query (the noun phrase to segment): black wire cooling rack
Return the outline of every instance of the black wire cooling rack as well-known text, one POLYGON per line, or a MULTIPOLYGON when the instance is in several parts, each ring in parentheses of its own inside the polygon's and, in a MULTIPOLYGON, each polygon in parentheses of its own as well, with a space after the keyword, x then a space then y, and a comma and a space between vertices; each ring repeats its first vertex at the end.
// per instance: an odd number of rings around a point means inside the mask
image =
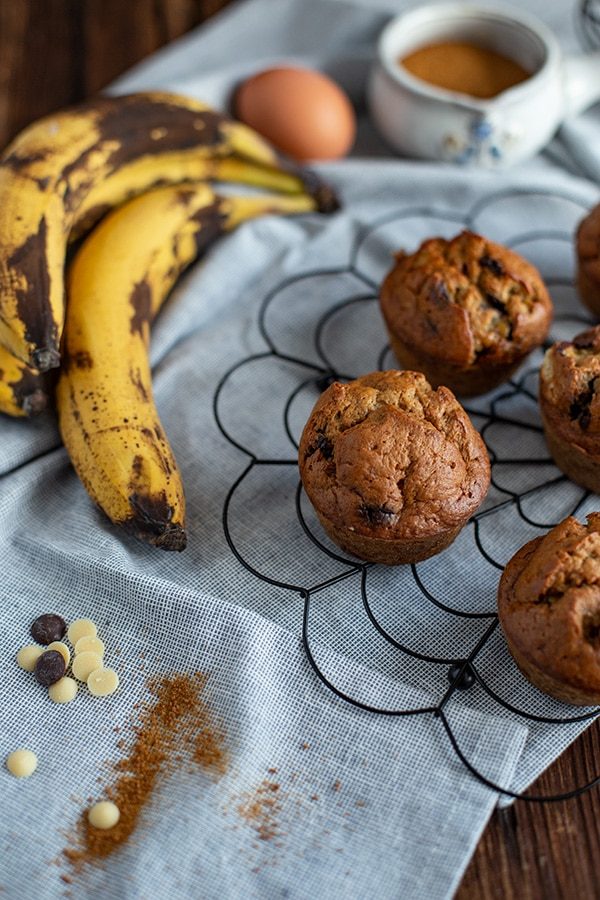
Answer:
MULTIPOLYGON (((534 260, 545 247, 538 265, 554 298, 556 313, 552 339, 571 337, 591 323, 574 293, 572 266, 573 226, 589 209, 580 198, 564 193, 519 189, 494 191, 478 201, 466 215, 431 207, 409 206, 393 210, 360 229, 352 238, 347 265, 301 271, 277 283, 265 296, 258 312, 258 327, 268 349, 240 360, 225 373, 215 391, 213 405, 216 422, 223 436, 247 458, 247 464, 227 493, 223 511, 223 524, 229 547, 244 568, 258 579, 299 596, 303 604, 302 642, 308 661, 321 682, 343 701, 377 716, 432 716, 439 720, 457 757, 475 778, 503 796, 537 802, 565 800, 581 794, 600 782, 600 774, 560 795, 544 796, 520 793, 493 782, 472 763, 460 745, 447 715, 451 702, 466 691, 480 691, 492 708, 505 710, 503 714, 534 723, 561 726, 589 721, 599 713, 595 708, 552 715, 514 703, 495 688, 479 666, 481 656, 499 630, 494 596, 488 597, 486 610, 461 609, 452 587, 447 597, 439 586, 432 590, 419 564, 397 569, 410 570, 415 604, 421 611, 426 606, 467 630, 473 621, 485 626, 465 654, 429 653, 398 638, 389 622, 382 622, 372 602, 370 582, 374 570, 384 568, 389 591, 394 591, 394 567, 377 567, 346 556, 328 541, 317 520, 306 514, 310 507, 299 482, 288 515, 295 516, 319 560, 335 560, 343 569, 312 584, 308 575, 293 582, 278 578, 251 561, 234 536, 232 505, 245 480, 259 467, 269 467, 275 491, 283 467, 297 465, 298 427, 292 424, 292 413, 299 395, 311 394, 311 404, 332 380, 348 380, 368 370, 350 371, 340 360, 339 321, 350 315, 353 336, 360 330, 361 314, 378 315, 377 289, 381 279, 368 270, 390 264, 390 250, 419 244, 424 235, 414 236, 416 222, 431 235, 445 229, 447 237, 463 228, 482 231, 486 220, 502 221, 504 209, 509 220, 512 206, 530 210, 545 222, 564 221, 561 211, 567 211, 570 228, 533 228, 504 235, 503 243, 534 260), (319 663, 311 634, 315 595, 353 579, 359 586, 362 605, 370 626, 398 658, 398 672, 407 659, 446 670, 447 679, 437 702, 417 708, 380 707, 348 693, 319 663), (290 449, 289 458, 264 457, 233 436, 222 417, 221 400, 232 379, 245 377, 244 367, 260 365, 269 359, 290 365, 296 380, 282 403, 283 425, 290 449), (316 302, 313 313, 301 323, 311 349, 300 356, 288 351, 296 346, 292 323, 287 327, 285 313, 291 290, 308 299, 317 281, 336 298, 325 309, 316 302)), ((526 456, 498 450, 496 436, 509 431, 508 448, 526 446, 531 435, 545 448, 537 414, 536 381, 542 349, 537 360, 502 387, 465 407, 485 440, 491 458, 493 497, 469 522, 480 561, 501 572, 504 564, 497 560, 482 536, 483 525, 495 516, 509 514, 533 529, 546 531, 569 513, 576 514, 591 496, 559 474, 548 454, 526 456), (545 501, 567 484, 572 492, 570 504, 555 521, 539 521, 529 508, 544 494, 545 501), (522 484, 517 475, 524 469, 542 474, 533 484, 522 484)), ((377 358, 379 368, 393 368, 395 363, 384 337, 377 358)), ((272 389, 271 371, 255 383, 267 402, 272 389)), ((477 579, 477 571, 466 573, 465 585, 477 579)), ((534 702, 543 703, 543 696, 533 689, 534 702)), ((445 551, 433 563, 443 567, 445 551)))
MULTIPOLYGON (((427 237, 439 233, 440 224, 454 233, 462 228, 486 231, 478 226, 487 207, 513 201, 528 204, 544 198, 576 208, 580 219, 589 208, 578 198, 567 193, 518 189, 496 191, 478 200, 466 215, 425 205, 394 209, 362 228, 351 243, 347 265, 301 271, 277 283, 264 298, 258 314, 258 327, 268 349, 240 360, 227 371, 216 388, 213 403, 214 417, 223 436, 249 460, 227 494, 223 510, 223 526, 229 547, 243 567, 255 577, 279 589, 297 594, 303 602, 302 641, 307 659, 321 682, 340 699, 371 714, 385 716, 432 716, 439 720, 458 759, 478 781, 505 797, 533 802, 563 801, 580 795, 600 783, 600 774, 562 794, 543 796, 517 792, 495 783, 470 762, 455 734, 446 711, 459 693, 478 689, 491 703, 517 719, 559 727, 592 721, 600 710, 588 709, 579 714, 545 715, 512 702, 497 691, 482 672, 478 661, 499 630, 496 608, 479 611, 457 608, 448 598, 428 588, 421 574, 421 564, 409 566, 415 596, 424 604, 461 623, 480 621, 486 626, 467 653, 454 655, 426 653, 397 638, 379 618, 370 598, 369 578, 374 566, 343 555, 327 539, 316 520, 308 521, 300 482, 289 515, 295 515, 315 554, 342 564, 342 571, 321 581, 301 583, 277 579, 250 562, 235 540, 231 526, 231 507, 237 492, 255 469, 262 466, 272 469, 274 485, 283 466, 296 466, 298 442, 291 421, 291 412, 297 398, 311 388, 315 397, 334 380, 347 381, 362 373, 336 363, 328 349, 327 335, 335 330, 335 323, 347 310, 376 305, 379 280, 363 268, 362 258, 369 244, 377 250, 378 237, 387 230, 388 245, 383 247, 389 267, 389 250, 419 243, 411 232, 411 221, 420 220, 431 224, 427 237), (400 662, 409 659, 446 669, 447 685, 436 703, 415 708, 379 707, 351 695, 325 673, 315 654, 311 636, 312 606, 316 594, 352 579, 359 583, 362 607, 370 626, 397 655, 400 662), (222 394, 231 379, 248 365, 271 359, 291 363, 299 374, 283 405, 283 426, 294 455, 288 459, 261 457, 229 433, 220 410, 222 394), (302 324, 312 333, 313 352, 310 359, 300 356, 282 346, 270 319, 272 309, 291 287, 304 286, 309 293, 314 279, 328 279, 333 284, 351 275, 356 287, 302 324)), ((482 538, 482 523, 506 511, 531 527, 545 532, 567 515, 579 512, 591 495, 575 487, 575 499, 556 521, 539 521, 526 510, 528 502, 561 489, 567 481, 553 465, 550 456, 513 456, 498 452, 492 434, 495 429, 512 429, 518 436, 508 443, 518 446, 524 434, 544 435, 537 413, 537 376, 541 354, 537 361, 488 397, 465 406, 487 444, 496 498, 469 521, 480 559, 500 572, 505 566, 492 555, 482 538), (509 483, 524 466, 552 472, 527 488, 509 483), (517 405, 517 416, 509 411, 517 405)), ((556 313, 552 339, 567 339, 591 324, 575 296, 572 272, 546 261, 538 265, 555 301, 556 313), (571 293, 566 302, 556 304, 556 294, 571 293)), ((554 228, 561 215, 543 217, 543 227, 505 234, 501 242, 535 261, 536 248, 544 244, 573 251, 573 228, 554 228)), ((580 41, 588 49, 600 48, 600 0, 582 0, 575 12, 580 41)), ((396 364, 385 342, 377 357, 377 368, 393 368, 396 364)), ((259 388, 267 399, 272 386, 266 376, 259 388)), ((444 553, 435 559, 443 567, 444 553)), ((393 574, 387 577, 393 589, 393 574)), ((551 252, 550 259, 562 254, 551 252)))

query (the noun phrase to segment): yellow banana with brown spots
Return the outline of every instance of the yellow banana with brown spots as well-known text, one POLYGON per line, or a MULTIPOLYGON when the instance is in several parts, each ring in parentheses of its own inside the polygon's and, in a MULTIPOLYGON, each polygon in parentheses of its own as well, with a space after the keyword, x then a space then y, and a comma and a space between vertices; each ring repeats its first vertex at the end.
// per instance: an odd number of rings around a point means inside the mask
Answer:
POLYGON ((18 135, 0 159, 0 342, 15 356, 41 372, 59 365, 64 312, 64 267, 68 239, 90 227, 108 209, 156 185, 203 179, 234 180, 293 194, 312 193, 323 212, 336 207, 334 195, 313 176, 282 160, 275 150, 252 130, 196 100, 169 93, 150 92, 117 97, 102 97, 43 118, 18 135))
POLYGON ((161 425, 154 403, 148 354, 150 324, 179 275, 212 241, 247 219, 270 213, 291 214, 315 210, 315 199, 308 195, 218 196, 207 184, 162 188, 143 194, 109 214, 86 239, 73 260, 67 277, 68 299, 64 339, 64 360, 57 388, 57 403, 61 433, 72 462, 91 497, 115 523, 145 541, 167 550, 182 550, 186 544, 184 492, 175 459, 161 425))

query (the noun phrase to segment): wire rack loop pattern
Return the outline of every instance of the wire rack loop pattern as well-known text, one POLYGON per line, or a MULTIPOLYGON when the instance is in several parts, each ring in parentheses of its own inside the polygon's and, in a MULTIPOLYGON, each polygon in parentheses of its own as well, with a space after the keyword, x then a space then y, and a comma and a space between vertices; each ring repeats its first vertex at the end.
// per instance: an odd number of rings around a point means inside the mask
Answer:
POLYGON ((432 560, 394 570, 365 563, 342 554, 323 534, 298 483, 287 510, 312 548, 315 564, 308 573, 290 579, 249 558, 232 529, 232 506, 238 492, 256 470, 267 466, 275 491, 284 471, 296 473, 299 432, 318 394, 334 380, 348 380, 371 369, 396 367, 378 313, 377 290, 395 249, 414 247, 431 234, 453 235, 462 228, 476 230, 521 252, 538 266, 552 294, 556 313, 550 340, 569 338, 590 323, 574 291, 571 252, 574 228, 587 209, 584 201, 567 193, 532 189, 497 190, 479 199, 465 214, 423 205, 395 208, 358 230, 349 249, 347 266, 303 270, 275 284, 264 296, 258 312, 258 329, 268 349, 235 362, 223 375, 213 397, 214 416, 221 433, 247 460, 228 492, 223 506, 223 527, 229 547, 241 565, 256 578, 297 595, 302 603, 302 642, 308 662, 321 682, 340 699, 371 714, 385 716, 428 716, 441 728, 460 763, 480 782, 499 794, 535 802, 564 800, 583 793, 600 782, 600 774, 560 795, 544 796, 514 792, 509 786, 497 784, 476 767, 460 744, 448 714, 454 700, 477 695, 485 707, 522 721, 559 727, 594 719, 597 709, 576 712, 537 693, 516 670, 501 639, 492 587, 509 557, 532 534, 547 530, 568 514, 582 514, 595 500, 559 473, 547 452, 537 409, 537 374, 543 350, 536 352, 512 381, 464 406, 486 442, 492 465, 492 487, 486 501, 452 546, 468 542, 476 565, 465 573, 460 554, 448 563, 451 547, 432 560), (424 666, 420 684, 427 684, 428 673, 444 671, 425 692, 433 701, 419 706, 379 705, 351 693, 321 666, 311 633, 317 596, 348 585, 357 584, 365 624, 395 658, 398 673, 403 674, 403 666, 424 666), (273 391, 273 363, 285 370, 280 411, 287 450, 265 453, 256 450, 225 421, 221 400, 230 383, 256 367, 265 367, 257 382, 267 404, 273 391), (424 621, 433 616, 443 632, 451 622, 455 641, 436 648, 415 646, 415 629, 405 634, 381 596, 394 595, 400 577, 411 598, 410 609, 424 621), (522 683, 517 698, 505 695, 505 684, 491 673, 499 668, 490 664, 490 655, 522 683), (527 201, 527 230, 515 231, 513 209, 527 201), (302 308, 298 319, 285 315, 295 291, 302 308), (323 578, 313 579, 321 561, 330 563, 323 578), (488 572, 484 586, 476 593, 481 570, 488 572), (561 228, 547 228, 547 222, 561 222, 561 228), (454 576, 460 569, 460 588, 454 576), (498 532, 498 521, 507 523, 498 532))

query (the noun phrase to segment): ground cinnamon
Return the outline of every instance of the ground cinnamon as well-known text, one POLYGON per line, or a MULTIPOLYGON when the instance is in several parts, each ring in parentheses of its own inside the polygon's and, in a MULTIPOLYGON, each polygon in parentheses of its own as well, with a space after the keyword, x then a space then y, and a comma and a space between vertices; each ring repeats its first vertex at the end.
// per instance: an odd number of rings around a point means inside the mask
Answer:
POLYGON ((238 811, 241 817, 251 825, 260 840, 268 841, 280 835, 279 815, 282 808, 279 794, 280 784, 264 779, 254 793, 245 795, 238 807, 238 811))
POLYGON ((222 730, 216 725, 203 697, 207 675, 197 673, 164 676, 150 681, 148 685, 153 700, 139 708, 137 718, 131 727, 133 739, 126 756, 113 765, 114 779, 103 794, 118 806, 121 814, 118 824, 104 832, 89 826, 86 809, 81 815, 72 847, 66 849, 63 854, 75 868, 108 856, 128 840, 136 828, 141 812, 149 800, 160 778, 180 764, 186 751, 191 751, 191 761, 220 775, 226 770, 227 760, 222 730))
POLYGON ((403 57, 399 61, 402 66, 417 77, 436 86, 482 99, 489 99, 530 77, 531 73, 515 61, 491 49, 464 42, 442 42, 424 46, 403 57))
POLYGON ((194 739, 193 761, 205 769, 209 769, 220 775, 224 774, 227 768, 228 758, 223 745, 224 737, 223 732, 215 728, 211 721, 198 722, 202 730, 194 739))

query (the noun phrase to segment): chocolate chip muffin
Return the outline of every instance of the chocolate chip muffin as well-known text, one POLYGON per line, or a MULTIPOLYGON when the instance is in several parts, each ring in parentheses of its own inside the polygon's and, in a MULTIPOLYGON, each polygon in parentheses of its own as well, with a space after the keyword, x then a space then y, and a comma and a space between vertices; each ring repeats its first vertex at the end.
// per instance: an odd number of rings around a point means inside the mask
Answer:
POLYGON ((596 316, 600 316, 600 203, 581 221, 576 232, 577 284, 578 293, 583 302, 596 316))
POLYGON ((543 280, 536 268, 516 253, 479 235, 466 231, 449 240, 438 237, 427 240, 413 254, 397 253, 395 264, 382 283, 380 294, 380 305, 394 353, 405 368, 423 371, 433 386, 446 385, 459 395, 470 396, 485 393, 509 378, 531 351, 542 343, 548 332, 552 317, 552 304, 543 280))
POLYGON ((417 562, 436 554, 452 542, 485 497, 490 481, 490 463, 483 441, 452 392, 444 386, 434 391, 422 373, 395 370, 371 373, 346 384, 334 382, 319 398, 304 428, 299 447, 299 467, 303 486, 326 532, 340 548, 364 560, 392 565, 417 562))
POLYGON ((570 516, 546 534, 527 543, 512 558, 504 569, 498 588, 498 613, 510 652, 524 675, 543 692, 567 703, 580 706, 600 704, 600 513, 592 513, 587 518, 587 525, 570 516))
POLYGON ((579 334, 572 342, 563 341, 555 344, 546 352, 540 372, 539 396, 540 408, 546 440, 555 463, 571 480, 596 493, 600 493, 600 325, 579 334))

